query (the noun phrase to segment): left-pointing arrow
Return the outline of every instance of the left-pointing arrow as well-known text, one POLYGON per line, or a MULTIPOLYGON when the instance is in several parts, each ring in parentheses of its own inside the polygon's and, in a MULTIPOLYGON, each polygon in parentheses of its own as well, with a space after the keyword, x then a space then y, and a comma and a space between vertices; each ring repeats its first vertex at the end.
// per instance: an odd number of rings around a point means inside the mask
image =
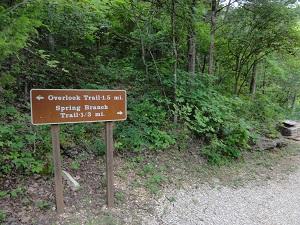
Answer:
POLYGON ((39 94, 36 98, 38 101, 39 99, 39 101, 44 99, 44 97, 40 95, 39 94))

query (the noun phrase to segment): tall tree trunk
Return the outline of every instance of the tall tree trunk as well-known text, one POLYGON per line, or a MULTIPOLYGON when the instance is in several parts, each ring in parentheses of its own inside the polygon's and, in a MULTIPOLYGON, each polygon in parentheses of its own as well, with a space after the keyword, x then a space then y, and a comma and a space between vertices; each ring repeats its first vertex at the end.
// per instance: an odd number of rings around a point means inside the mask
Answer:
POLYGON ((215 42, 215 38, 216 24, 217 4, 217 0, 211 0, 211 26, 210 39, 209 56, 209 65, 208 72, 209 74, 213 74, 214 72, 214 58, 215 42))
POLYGON ((257 70, 257 66, 258 62, 256 60, 253 64, 252 70, 252 74, 250 82, 250 94, 254 96, 256 92, 256 86, 257 70))
POLYGON ((51 34, 51 30, 48 35, 48 42, 50 51, 53 53, 55 49, 55 40, 52 33, 51 34))
POLYGON ((53 12, 51 7, 51 3, 48 3, 48 16, 50 28, 50 30, 48 34, 48 45, 51 52, 53 53, 55 49, 55 40, 53 34, 51 30, 53 25, 53 12))
POLYGON ((238 95, 238 86, 239 76, 236 76, 234 84, 234 94, 237 95, 238 95))
MULTIPOLYGON (((174 82, 173 86, 174 90, 174 101, 176 105, 177 97, 177 76, 178 58, 177 44, 176 37, 176 0, 172 0, 171 3, 171 15, 172 33, 172 44, 174 61, 173 68, 173 76, 174 82)), ((178 121, 178 115, 177 108, 175 105, 174 119, 174 123, 177 123, 178 121)))
POLYGON ((203 57, 203 64, 201 72, 204 73, 205 71, 206 63, 207 59, 207 55, 205 54, 203 57))
POLYGON ((96 40, 96 54, 98 55, 100 53, 101 41, 100 42, 101 38, 99 37, 97 37, 96 40))
POLYGON ((10 0, 9 3, 10 8, 12 5, 13 7, 13 5, 15 1, 14 0, 10 0))
POLYGON ((24 83, 25 81, 24 88, 24 98, 25 102, 28 102, 30 98, 29 93, 28 81, 25 79, 24 83))
POLYGON ((241 73, 241 62, 239 57, 236 57, 235 70, 235 74, 234 76, 235 80, 234 85, 234 89, 233 91, 236 96, 238 93, 238 85, 241 73))
POLYGON ((196 63, 196 40, 195 23, 195 19, 194 21, 195 14, 196 0, 192 0, 190 10, 191 8, 190 14, 191 12, 190 19, 188 38, 188 71, 193 77, 195 73, 196 63))
POLYGON ((227 20, 227 16, 231 5, 232 4, 232 0, 229 0, 227 6, 226 5, 226 9, 223 19, 223 23, 227 20))
POLYGON ((296 107, 296 103, 297 97, 296 91, 293 95, 292 99, 291 110, 294 111, 296 107))
POLYGON ((141 45, 142 59, 145 69, 146 77, 150 80, 149 73, 148 64, 147 66, 146 57, 146 51, 143 37, 142 36, 141 34, 141 45))
POLYGON ((263 82, 262 93, 265 94, 266 79, 266 66, 264 62, 264 67, 263 78, 263 82))
MULTIPOLYGON (((149 33, 147 32, 145 32, 139 24, 138 18, 139 20, 139 18, 136 12, 135 3, 136 5, 135 1, 130 1, 132 13, 134 14, 134 21, 137 26, 137 27, 139 31, 140 40, 141 46, 141 56, 143 64, 145 68, 145 72, 146 76, 150 82, 149 72, 148 63, 147 65, 146 57, 147 49, 145 44, 144 33, 149 33)), ((148 29, 146 30, 148 31, 148 29)))
POLYGON ((190 33, 188 39, 188 71, 193 77, 195 73, 196 57, 196 48, 195 37, 194 33, 190 33))

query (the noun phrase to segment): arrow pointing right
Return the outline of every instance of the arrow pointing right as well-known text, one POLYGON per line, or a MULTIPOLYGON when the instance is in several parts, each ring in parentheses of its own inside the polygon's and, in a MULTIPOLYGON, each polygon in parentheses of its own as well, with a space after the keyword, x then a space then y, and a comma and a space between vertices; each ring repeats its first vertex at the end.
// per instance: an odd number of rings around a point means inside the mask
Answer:
POLYGON ((116 113, 119 115, 123 115, 123 113, 124 112, 120 111, 116 113))

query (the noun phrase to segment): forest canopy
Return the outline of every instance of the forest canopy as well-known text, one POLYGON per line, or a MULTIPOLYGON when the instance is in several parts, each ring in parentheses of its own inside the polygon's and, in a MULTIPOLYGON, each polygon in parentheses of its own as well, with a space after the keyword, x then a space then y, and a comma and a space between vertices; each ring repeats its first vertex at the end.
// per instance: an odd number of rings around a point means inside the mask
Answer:
MULTIPOLYGON (((278 135, 276 125, 284 118, 296 118, 299 111, 299 75, 300 13, 297 1, 285 0, 219 0, 142 0, 5 0, 0 3, 0 147, 0 174, 10 174, 20 170, 29 173, 47 173, 51 170, 49 128, 45 126, 35 127, 30 124, 30 114, 29 93, 31 88, 100 89, 126 89, 128 94, 128 121, 116 124, 115 139, 115 149, 121 154, 136 154, 166 150, 170 148, 185 149, 190 140, 201 140, 201 153, 210 163, 221 164, 238 158, 261 136, 274 137, 278 135)), ((102 124, 81 124, 62 128, 62 148, 66 149, 78 146, 84 151, 89 151, 95 154, 104 154, 104 145, 100 136, 102 124)))

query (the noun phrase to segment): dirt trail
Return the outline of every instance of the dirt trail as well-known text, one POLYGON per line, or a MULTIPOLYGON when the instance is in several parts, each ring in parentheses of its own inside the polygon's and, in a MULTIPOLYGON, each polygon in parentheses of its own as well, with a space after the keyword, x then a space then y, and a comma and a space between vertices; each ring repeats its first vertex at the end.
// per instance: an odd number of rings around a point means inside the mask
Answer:
MULTIPOLYGON (((300 225, 300 170, 299 168, 283 177, 273 177, 266 181, 257 180, 236 188, 221 184, 212 185, 204 184, 197 186, 188 186, 179 190, 174 190, 168 191, 159 199, 153 215, 144 219, 144 224, 151 225, 246 225, 300 225)), ((300 155, 296 155, 293 162, 300 165, 300 155)))

